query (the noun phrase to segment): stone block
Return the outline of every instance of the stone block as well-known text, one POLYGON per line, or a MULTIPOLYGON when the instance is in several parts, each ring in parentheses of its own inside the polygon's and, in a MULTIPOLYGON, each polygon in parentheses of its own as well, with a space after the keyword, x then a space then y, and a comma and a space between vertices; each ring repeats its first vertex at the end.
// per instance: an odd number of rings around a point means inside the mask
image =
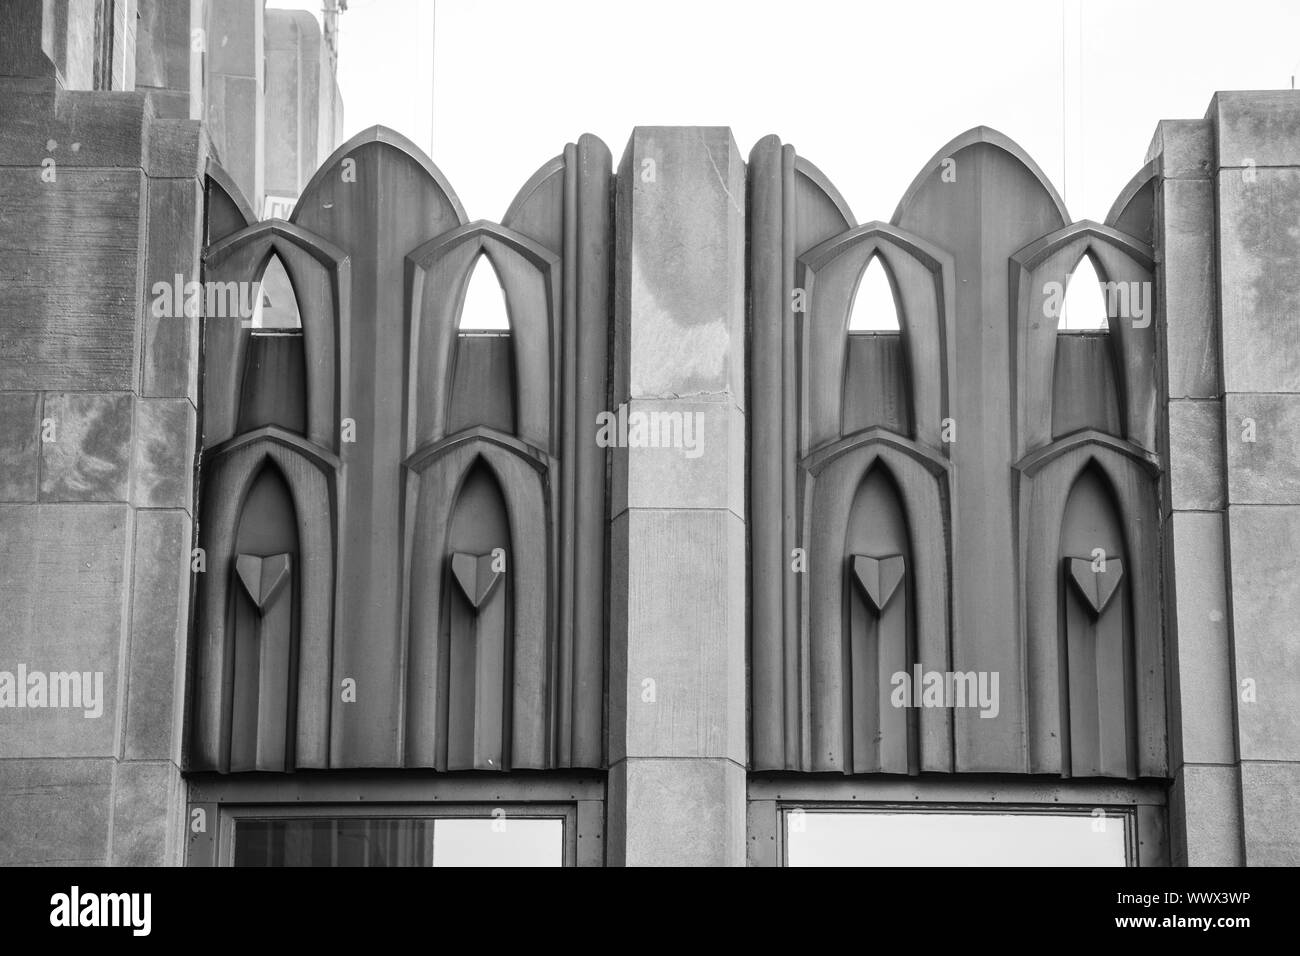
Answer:
POLYGON ((179 274, 183 283, 199 278, 203 199, 202 188, 198 180, 176 179, 156 179, 148 182, 148 223, 144 315, 144 368, 141 394, 152 397, 182 397, 197 405, 199 318, 169 314, 175 311, 174 300, 170 308, 154 307, 159 294, 172 293, 179 274))
POLYGON ((1172 508, 1176 510, 1219 510, 1224 506, 1223 447, 1222 403, 1217 401, 1184 401, 1170 401, 1168 408, 1169 424, 1169 473, 1172 508))
POLYGON ((1169 398, 1217 398, 1222 392, 1219 382, 1220 357, 1215 272, 1213 183, 1208 180, 1193 181, 1170 179, 1161 183, 1162 279, 1160 307, 1164 313, 1169 398))
POLYGON ((1157 125, 1157 130, 1146 156, 1147 162, 1158 158, 1160 162, 1160 173, 1164 179, 1207 179, 1211 178, 1214 159, 1214 131, 1212 123, 1207 120, 1163 120, 1157 125))
POLYGON ((33 502, 37 500, 39 451, 38 393, 33 392, 0 392, 0 463, 0 501, 20 501, 33 502))
POLYGON ((745 836, 745 809, 746 775, 744 767, 724 759, 663 759, 629 758, 610 768, 609 781, 611 826, 608 863, 617 866, 744 866, 746 859, 745 836))
MULTIPOLYGON (((59 755, 64 757, 109 756, 117 752, 116 738, 119 664, 129 596, 126 583, 132 527, 131 512, 126 505, 96 504, 0 505, 0 607, 6 609, 5 627, 0 630, 0 669, 16 675, 21 664, 29 674, 80 674, 81 705, 53 707, 53 694, 47 691, 45 707, 0 707, 0 765, 8 758, 59 755)), ((70 697, 75 685, 63 684, 70 697)))
POLYGON ((1217 130, 1217 163, 1220 168, 1247 167, 1251 161, 1258 166, 1300 166, 1300 90, 1267 90, 1263 91, 1217 91, 1212 101, 1207 118, 1213 119, 1217 130))
POLYGON ((136 86, 185 91, 187 103, 190 79, 191 35, 191 5, 170 0, 138 0, 138 26, 136 42, 136 86))
POLYGON ((737 516, 725 511, 634 510, 620 516, 613 524, 614 589, 626 589, 626 619, 612 624, 626 668, 626 686, 611 688, 611 711, 619 711, 619 725, 627 729, 611 740, 611 759, 630 756, 727 757, 743 765, 746 753, 745 676, 745 597, 744 524, 737 516))
POLYGON ((1243 170, 1223 170, 1219 175, 1219 260, 1224 388, 1226 392, 1300 392, 1300 271, 1300 231, 1295 225, 1300 219, 1300 169, 1259 169, 1248 178, 1243 170))
POLYGON ((113 800, 112 843, 109 862, 111 866, 163 866, 169 864, 169 828, 174 825, 174 807, 180 786, 184 786, 176 766, 168 762, 123 761, 117 764, 113 781, 113 800))
POLYGON ((1230 506, 1228 513, 1230 542, 1233 628, 1237 681, 1252 680, 1255 700, 1245 700, 1238 689, 1239 752, 1242 760, 1300 760, 1300 708, 1296 708, 1296 688, 1300 686, 1300 642, 1296 637, 1296 623, 1300 618, 1300 581, 1295 568, 1296 543, 1300 541, 1300 506, 1230 506))
POLYGON ((1235 504, 1300 504, 1300 400, 1300 394, 1228 394, 1226 398, 1226 435, 1229 500, 1235 504), (1253 422, 1254 441, 1244 440, 1249 422, 1253 422))
POLYGON ((620 216, 635 223, 628 236, 627 267, 619 276, 617 296, 624 304, 618 311, 628 325, 616 348, 615 398, 703 398, 723 392, 743 409, 744 385, 745 165, 727 128, 639 128, 634 131, 618 173, 620 216))
POLYGON ((1170 794, 1170 815, 1172 834, 1172 863, 1177 866, 1208 866, 1235 867, 1243 865, 1240 776, 1237 766, 1212 766, 1187 764, 1178 772, 1170 794))
MULTIPOLYGON (((120 175, 131 167, 139 171, 144 165, 145 129, 149 118, 146 94, 132 91, 48 90, 9 92, 0 98, 0 128, 6 135, 0 138, 0 166, 28 166, 39 184, 43 160, 54 160, 61 181, 64 169, 79 168, 88 173, 93 171, 101 180, 117 167, 120 175)), ((41 222, 27 213, 27 222, 41 222)), ((29 207, 15 206, 25 212, 29 207)))
MULTIPOLYGON (((0 168, 0 262, 5 263, 5 281, 0 286, 0 312, 5 318, 0 334, 0 379, 7 389, 118 391, 134 390, 138 374, 137 330, 140 299, 142 173, 138 170, 92 170, 57 167, 54 182, 42 182, 39 159, 33 168, 0 168)), ((0 145, 19 137, 16 133, 0 137, 0 145)), ((0 129, 7 129, 1 115, 0 129)))
POLYGON ((144 511, 137 514, 132 589, 133 598, 128 663, 125 738, 124 748, 127 759, 178 759, 180 750, 178 734, 180 703, 184 687, 184 664, 188 622, 192 525, 189 515, 181 511, 144 511))
POLYGON ((192 506, 196 440, 196 412, 187 398, 175 399, 139 399, 136 403, 134 454, 135 458, 132 480, 132 503, 139 508, 174 508, 189 512, 192 506))
POLYGON ((128 394, 101 394, 70 392, 46 394, 41 421, 50 423, 54 440, 41 442, 40 501, 127 501, 132 435, 132 396, 128 394))
POLYGON ((1245 866, 1300 866, 1300 763, 1292 762, 1269 763, 1243 760, 1241 767, 1241 785, 1245 848, 1245 866))
POLYGON ((32 759, 28 760, 0 759, 0 866, 57 865, 95 866, 106 863, 113 770, 113 760, 32 759))
POLYGON ((1232 763, 1235 759, 1234 691, 1228 625, 1223 518, 1221 514, 1175 513, 1165 525, 1167 569, 1172 573, 1173 619, 1169 621, 1171 766, 1176 769, 1182 763, 1232 763))
POLYGON ((728 509, 738 517, 744 516, 745 415, 728 400, 708 402, 633 400, 625 403, 630 445, 636 427, 647 427, 646 436, 658 435, 663 447, 615 447, 612 454, 612 509, 615 516, 626 508, 728 509), (686 448, 682 439, 689 435, 692 445, 686 448), (668 437, 674 436, 679 440, 670 446, 668 437))

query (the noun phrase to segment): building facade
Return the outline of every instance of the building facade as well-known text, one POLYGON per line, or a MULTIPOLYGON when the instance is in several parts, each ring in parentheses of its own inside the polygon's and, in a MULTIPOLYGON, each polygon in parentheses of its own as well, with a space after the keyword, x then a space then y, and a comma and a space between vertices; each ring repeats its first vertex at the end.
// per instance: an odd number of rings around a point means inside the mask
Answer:
POLYGON ((389 865, 496 861, 586 865, 718 865, 936 861, 990 836, 1029 862, 1242 866, 1300 862, 1295 563, 1300 535, 1300 248, 1300 93, 1216 93, 1204 119, 1166 121, 1105 222, 1075 221, 1036 163, 1006 136, 981 126, 950 141, 920 171, 889 221, 859 222, 831 182, 791 146, 766 136, 744 158, 727 128, 637 128, 620 159, 588 135, 540 166, 499 222, 469 221, 450 182, 401 134, 375 127, 343 143, 329 29, 246 2, 64 4, 25 0, 0 7, 0 452, 0 863, 389 865), (1096 270, 1103 323, 1086 333, 1060 327, 1060 303, 1082 262, 1096 270), (884 270, 895 314, 860 325, 859 288, 870 269, 884 270), (465 302, 480 283, 499 292, 500 322, 477 324, 465 302))

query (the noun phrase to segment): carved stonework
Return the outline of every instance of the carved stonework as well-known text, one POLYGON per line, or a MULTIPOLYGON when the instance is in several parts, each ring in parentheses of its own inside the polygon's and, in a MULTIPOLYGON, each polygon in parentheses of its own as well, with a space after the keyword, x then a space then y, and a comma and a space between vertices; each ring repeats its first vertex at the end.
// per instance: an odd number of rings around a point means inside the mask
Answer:
POLYGON ((221 770, 415 766, 449 770, 601 766, 603 762, 604 599, 600 586, 605 562, 605 451, 586 438, 605 399, 608 364, 610 156, 600 141, 587 136, 537 172, 500 223, 470 222, 443 176, 410 142, 377 127, 341 146, 308 183, 289 221, 256 222, 220 167, 210 170, 206 280, 258 288, 257 316, 206 315, 200 542, 208 565, 197 583, 195 704, 189 767, 221 770), (469 277, 479 265, 501 286, 503 317, 489 332, 459 327, 469 277), (275 546, 244 546, 253 527, 281 530, 275 546), (272 506, 258 490, 270 474, 282 492, 272 506))
POLYGON ((859 226, 827 179, 771 136, 755 146, 750 163, 752 698, 754 769, 862 772, 986 771, 1117 777, 1162 776, 1167 768, 1159 568, 1157 421, 1159 390, 1153 315, 1153 255, 1142 225, 1150 175, 1136 178, 1106 224, 1070 221, 1063 202, 1031 159, 1004 135, 979 127, 949 142, 913 181, 891 222, 859 226), (998 680, 997 706, 890 707, 887 677, 913 667, 998 680), (1082 336, 1059 331, 1056 301, 1084 259, 1096 267, 1108 326, 1082 336), (899 321, 863 334, 849 323, 859 286, 874 261, 885 271, 899 321), (1110 561, 1093 572, 1094 552, 1110 561))

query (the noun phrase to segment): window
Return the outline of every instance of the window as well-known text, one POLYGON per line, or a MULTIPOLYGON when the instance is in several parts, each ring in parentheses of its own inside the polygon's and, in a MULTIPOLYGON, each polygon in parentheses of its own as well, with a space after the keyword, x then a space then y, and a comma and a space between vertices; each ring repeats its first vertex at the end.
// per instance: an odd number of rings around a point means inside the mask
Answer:
POLYGON ((794 867, 827 866, 1127 866, 1131 858, 1132 812, 1125 809, 1055 808, 891 808, 887 807, 830 809, 790 807, 784 811, 785 865, 794 867))
POLYGON ((435 815, 403 808, 387 812, 370 808, 363 812, 349 808, 242 808, 232 812, 227 862, 233 866, 392 867, 475 867, 479 866, 558 867, 566 863, 566 827, 572 827, 572 817, 563 807, 549 808, 490 807, 483 806, 438 808, 435 815))

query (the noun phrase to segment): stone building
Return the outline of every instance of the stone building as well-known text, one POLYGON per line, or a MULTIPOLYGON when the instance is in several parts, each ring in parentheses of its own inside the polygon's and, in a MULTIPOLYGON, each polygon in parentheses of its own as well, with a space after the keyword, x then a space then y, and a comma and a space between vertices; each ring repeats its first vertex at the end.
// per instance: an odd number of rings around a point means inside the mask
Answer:
POLYGON ((588 135, 540 166, 499 223, 468 220, 450 182, 401 134, 377 127, 338 145, 342 119, 330 27, 247 0, 13 0, 0 15, 0 864, 440 864, 470 861, 614 865, 946 861, 997 841, 1005 859, 1146 866, 1300 863, 1300 718, 1296 717, 1300 442, 1300 93, 1218 92, 1202 119, 1166 120, 1104 223, 1074 220, 1036 163, 1008 138, 983 126, 955 137, 920 171, 889 221, 859 222, 828 178, 774 135, 743 156, 727 128, 637 128, 619 161, 588 135), (1102 282, 1103 324, 1085 333, 1058 327, 1061 296, 1085 259, 1102 282), (882 268, 897 315, 868 328, 855 320, 859 284, 882 268), (485 278, 504 320, 476 325, 465 299, 485 278))

